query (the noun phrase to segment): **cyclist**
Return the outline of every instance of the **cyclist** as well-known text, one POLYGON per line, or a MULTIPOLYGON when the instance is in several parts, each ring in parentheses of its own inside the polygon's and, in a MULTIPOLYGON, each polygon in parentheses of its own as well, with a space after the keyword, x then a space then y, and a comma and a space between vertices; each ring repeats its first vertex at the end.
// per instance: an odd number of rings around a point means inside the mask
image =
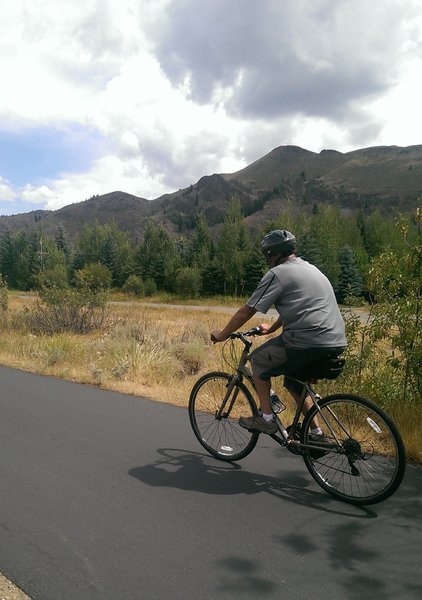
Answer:
MULTIPOLYGON (((267 262, 269 269, 247 302, 233 316, 222 330, 215 329, 210 333, 213 341, 220 342, 225 340, 235 331, 241 328, 257 311, 266 313, 273 304, 280 316, 271 326, 266 323, 260 325, 261 335, 269 335, 282 327, 282 333, 264 343, 251 354, 252 372, 260 404, 260 415, 240 418, 239 423, 243 428, 269 434, 275 434, 277 429, 270 402, 271 377, 284 374, 284 386, 298 403, 301 398, 303 386, 289 378, 311 363, 326 358, 340 355, 347 346, 344 321, 338 307, 333 289, 327 277, 314 266, 295 255, 296 240, 293 234, 285 230, 272 230, 262 239, 261 248, 267 262)), ((318 423, 314 418, 311 436, 314 440, 323 435, 318 423)), ((309 395, 305 400, 303 414, 313 405, 309 395)))

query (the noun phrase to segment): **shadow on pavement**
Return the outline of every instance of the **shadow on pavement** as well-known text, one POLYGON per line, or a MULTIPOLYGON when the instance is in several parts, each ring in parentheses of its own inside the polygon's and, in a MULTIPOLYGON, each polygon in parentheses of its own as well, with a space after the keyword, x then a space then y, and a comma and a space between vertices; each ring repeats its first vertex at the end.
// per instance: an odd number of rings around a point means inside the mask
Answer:
POLYGON ((239 464, 213 461, 209 456, 195 452, 178 449, 158 449, 159 458, 153 463, 131 469, 128 474, 148 485, 156 487, 169 487, 216 495, 228 495, 268 493, 281 499, 321 511, 360 518, 377 518, 377 513, 373 510, 366 507, 358 507, 341 503, 322 492, 320 493, 308 488, 310 481, 300 474, 289 472, 281 479, 244 470, 239 464))

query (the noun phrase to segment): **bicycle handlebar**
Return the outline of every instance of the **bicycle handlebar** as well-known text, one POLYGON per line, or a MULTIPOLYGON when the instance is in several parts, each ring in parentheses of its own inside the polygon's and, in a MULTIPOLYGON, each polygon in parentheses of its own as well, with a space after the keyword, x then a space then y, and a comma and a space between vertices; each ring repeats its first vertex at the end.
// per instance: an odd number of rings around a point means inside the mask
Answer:
POLYGON ((229 337, 232 339, 240 338, 245 337, 252 337, 260 334, 262 332, 261 331, 260 327, 255 327, 243 332, 236 332, 232 333, 229 337))
MULTIPOLYGON (((252 337, 260 334, 261 330, 260 327, 255 327, 244 332, 240 332, 240 331, 230 334, 229 339, 243 339, 246 337, 252 337)), ((216 342, 218 342, 217 341, 212 334, 211 337, 211 341, 216 342)))

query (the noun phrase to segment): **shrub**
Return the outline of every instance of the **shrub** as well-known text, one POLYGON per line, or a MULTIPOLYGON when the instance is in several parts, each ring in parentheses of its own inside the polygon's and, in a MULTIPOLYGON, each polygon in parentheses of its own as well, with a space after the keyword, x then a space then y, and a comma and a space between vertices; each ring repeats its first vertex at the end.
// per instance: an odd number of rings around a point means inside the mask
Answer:
POLYGON ((8 308, 8 290, 6 281, 3 278, 1 274, 0 275, 0 312, 4 314, 7 312, 8 308))
POLYGON ((157 292, 157 285, 155 281, 151 278, 149 278, 145 280, 144 284, 145 296, 149 297, 155 295, 157 292))
POLYGON ((195 268, 189 267, 184 267, 179 269, 176 275, 175 284, 175 291, 180 295, 186 298, 193 298, 198 297, 201 287, 201 275, 199 271, 195 268))
POLYGON ((68 286, 68 277, 66 269, 63 265, 52 269, 48 269, 39 273, 34 279, 35 286, 37 289, 48 288, 64 288, 68 286))
POLYGON ((183 375, 187 374, 191 375, 195 374, 200 370, 204 363, 205 358, 207 354, 207 347, 199 340, 180 344, 175 351, 177 357, 181 362, 183 375))
POLYGON ((15 321, 16 325, 27 328, 31 333, 38 334, 42 333, 51 335, 57 333, 71 332, 77 334, 84 334, 103 328, 107 322, 106 307, 107 294, 103 292, 94 292, 88 288, 76 289, 43 288, 40 291, 40 299, 32 306, 23 310, 15 321))
POLYGON ((112 273, 107 267, 99 263, 91 263, 83 268, 75 272, 75 286, 80 289, 86 288, 93 292, 103 291, 110 289, 112 281, 112 273))
POLYGON ((127 279, 123 287, 123 291, 124 293, 138 297, 142 297, 145 293, 145 288, 144 284, 142 280, 139 276, 134 275, 130 275, 127 279))

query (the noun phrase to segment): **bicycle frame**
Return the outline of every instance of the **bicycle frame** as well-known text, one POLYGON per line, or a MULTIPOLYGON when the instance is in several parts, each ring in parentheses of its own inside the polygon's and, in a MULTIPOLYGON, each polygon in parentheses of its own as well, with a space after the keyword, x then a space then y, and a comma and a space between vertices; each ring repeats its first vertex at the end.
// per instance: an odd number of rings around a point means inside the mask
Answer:
MULTIPOLYGON (((300 448, 321 449, 320 445, 311 442, 307 443, 302 442, 293 438, 298 430, 298 424, 301 417, 305 399, 309 396, 336 442, 333 447, 341 448, 341 444, 336 434, 329 423, 321 412, 318 402, 322 398, 313 388, 309 381, 304 381, 288 376, 294 381, 303 385, 303 391, 295 412, 294 418, 289 431, 284 427, 279 416, 274 414, 281 437, 275 433, 270 436, 278 443, 282 446, 286 446, 293 452, 300 452, 300 448)), ((230 339, 240 339, 244 345, 243 350, 236 368, 236 373, 232 376, 222 403, 216 415, 217 419, 225 418, 229 415, 237 397, 237 389, 232 396, 233 388, 245 377, 256 393, 256 388, 254 382, 252 373, 247 364, 250 358, 250 350, 252 346, 252 342, 245 337, 248 335, 252 336, 257 334, 257 328, 252 329, 243 333, 238 332, 231 335, 230 339), (231 398, 229 406, 225 411, 229 398, 231 398)), ((255 412, 258 413, 258 409, 254 396, 255 412)), ((341 424, 332 412, 332 415, 341 427, 341 424)))

